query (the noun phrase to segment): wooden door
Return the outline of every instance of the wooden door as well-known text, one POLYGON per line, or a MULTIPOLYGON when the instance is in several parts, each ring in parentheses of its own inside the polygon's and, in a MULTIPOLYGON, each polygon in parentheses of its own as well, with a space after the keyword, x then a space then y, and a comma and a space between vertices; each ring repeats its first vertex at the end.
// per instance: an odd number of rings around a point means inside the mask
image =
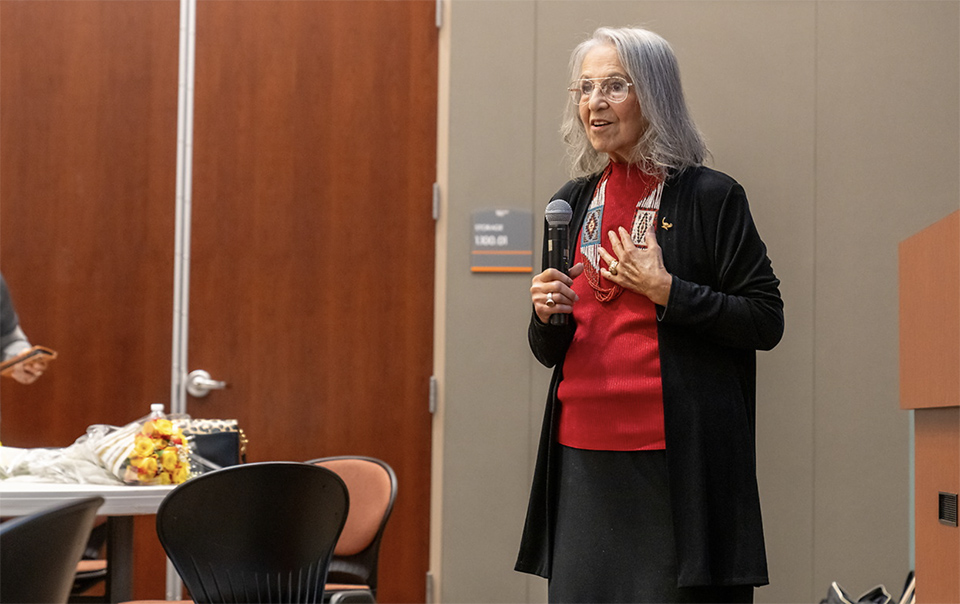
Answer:
POLYGON ((11 446, 64 446, 73 442, 90 423, 125 423, 147 414, 151 403, 170 400, 170 378, 177 103, 178 7, 169 1, 0 1, 0 267, 9 284, 24 330, 33 343, 48 345, 61 354, 44 377, 30 387, 2 379, 2 441, 11 446))
POLYGON ((432 358, 434 224, 430 209, 435 172, 437 41, 433 1, 223 1, 198 3, 193 205, 188 364, 228 383, 228 388, 187 402, 193 417, 237 417, 249 439, 248 460, 306 460, 322 456, 353 454, 375 456, 388 462, 397 472, 400 493, 381 549, 380 600, 390 602, 423 602, 428 558, 430 426, 428 397, 432 358))
MULTIPOLYGON (((192 368, 204 368, 231 387, 189 404, 194 417, 238 417, 250 439, 249 460, 295 459, 352 453, 381 457, 397 470, 401 490, 381 553, 381 601, 423 601, 428 544, 430 419, 426 403, 432 346, 433 223, 429 207, 435 163, 437 37, 431 1, 256 1, 199 2, 189 359, 192 368)), ((0 268, 10 284, 24 327, 31 339, 59 350, 61 356, 39 382, 28 387, 0 379, 3 444, 25 447, 69 445, 91 423, 123 424, 145 414, 150 403, 169 401, 173 283, 179 3, 169 0, 0 0, 0 268)), ((149 518, 138 519, 134 598, 163 598, 163 558, 149 518)))
MULTIPOLYGON (((53 347, 60 355, 41 379, 28 387, 7 379, 0 380, 3 444, 21 447, 63 447, 71 444, 92 424, 123 425, 147 414, 151 403, 170 401, 172 296, 174 243, 179 9, 177 2, 94 0, 21 2, 2 0, 0 4, 0 269, 9 283, 22 326, 32 342, 53 347)), ((164 557, 150 516, 136 519, 136 598, 164 596, 164 557)))

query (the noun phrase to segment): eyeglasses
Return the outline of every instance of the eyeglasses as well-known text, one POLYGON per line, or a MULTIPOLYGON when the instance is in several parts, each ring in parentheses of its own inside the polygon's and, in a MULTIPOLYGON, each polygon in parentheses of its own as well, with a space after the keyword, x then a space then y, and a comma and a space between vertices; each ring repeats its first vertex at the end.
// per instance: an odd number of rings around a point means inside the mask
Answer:
POLYGON ((604 78, 585 78, 575 81, 568 89, 575 104, 581 104, 589 101, 595 89, 599 87, 600 94, 608 101, 614 103, 624 102, 629 93, 629 87, 634 85, 618 75, 604 78))

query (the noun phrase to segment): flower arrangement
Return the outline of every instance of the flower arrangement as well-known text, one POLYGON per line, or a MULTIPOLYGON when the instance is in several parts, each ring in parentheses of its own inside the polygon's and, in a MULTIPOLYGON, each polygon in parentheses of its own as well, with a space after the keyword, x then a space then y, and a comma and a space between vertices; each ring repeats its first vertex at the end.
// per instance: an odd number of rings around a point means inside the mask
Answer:
POLYGON ((190 476, 189 452, 187 442, 180 428, 167 419, 157 418, 146 421, 134 438, 134 446, 125 463, 125 470, 123 478, 125 482, 146 485, 159 485, 179 484, 187 480, 190 476))

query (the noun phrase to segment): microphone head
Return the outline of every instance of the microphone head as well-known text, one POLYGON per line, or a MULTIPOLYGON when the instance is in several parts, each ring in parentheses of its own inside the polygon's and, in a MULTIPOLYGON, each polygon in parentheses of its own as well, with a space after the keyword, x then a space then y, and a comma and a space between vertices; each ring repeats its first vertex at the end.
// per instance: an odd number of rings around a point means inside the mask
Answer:
POLYGON ((570 205, 567 201, 560 199, 555 199, 548 204, 546 208, 545 215, 546 220, 550 226, 565 226, 569 224, 572 218, 572 209, 570 205))

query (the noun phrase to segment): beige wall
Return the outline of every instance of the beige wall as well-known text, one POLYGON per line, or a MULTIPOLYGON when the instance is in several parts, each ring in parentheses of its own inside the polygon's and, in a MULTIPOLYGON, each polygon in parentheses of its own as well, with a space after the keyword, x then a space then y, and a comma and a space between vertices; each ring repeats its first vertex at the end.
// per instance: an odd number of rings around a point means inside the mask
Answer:
POLYGON ((444 194, 437 250, 437 368, 441 397, 436 422, 431 566, 437 602, 539 602, 545 598, 545 582, 512 572, 549 373, 528 354, 525 332, 529 313, 529 275, 474 275, 469 272, 470 212, 487 207, 520 208, 540 216, 550 196, 566 180, 557 130, 567 82, 566 61, 571 48, 598 25, 644 25, 667 37, 679 56, 689 103, 714 152, 713 165, 743 183, 783 288, 787 333, 777 350, 759 355, 758 457, 772 585, 757 591, 757 602, 819 602, 834 579, 855 595, 881 582, 897 596, 910 563, 909 416, 898 409, 897 243, 960 206, 960 1, 661 1, 453 0, 445 5, 442 35, 439 180, 444 194))

